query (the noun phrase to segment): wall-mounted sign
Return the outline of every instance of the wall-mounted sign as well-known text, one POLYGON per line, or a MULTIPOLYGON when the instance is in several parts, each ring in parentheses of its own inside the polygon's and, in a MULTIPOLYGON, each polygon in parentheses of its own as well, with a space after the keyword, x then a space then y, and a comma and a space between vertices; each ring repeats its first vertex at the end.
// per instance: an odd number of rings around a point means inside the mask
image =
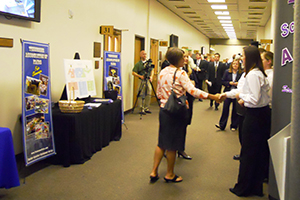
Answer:
POLYGON ((160 41, 159 45, 162 46, 163 46, 167 47, 168 45, 168 41, 160 41))
POLYGON ((271 39, 261 39, 260 42, 262 44, 272 44, 273 42, 273 40, 271 39))
POLYGON ((100 34, 107 35, 113 35, 114 27, 115 26, 100 26, 100 34))

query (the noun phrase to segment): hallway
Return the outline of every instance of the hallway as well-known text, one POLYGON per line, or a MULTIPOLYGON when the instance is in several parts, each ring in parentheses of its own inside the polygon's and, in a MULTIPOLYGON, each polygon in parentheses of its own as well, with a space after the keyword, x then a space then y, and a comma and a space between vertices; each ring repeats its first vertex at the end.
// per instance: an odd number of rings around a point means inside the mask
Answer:
POLYGON ((166 161, 164 158, 159 169, 160 179, 154 184, 149 184, 149 175, 152 167, 154 150, 157 143, 158 129, 158 113, 159 109, 156 103, 153 103, 151 109, 153 113, 145 115, 140 121, 140 115, 130 113, 125 116, 125 123, 128 128, 128 131, 123 124, 123 135, 120 141, 116 142, 111 142, 109 146, 94 154, 92 158, 84 164, 80 165, 72 165, 68 168, 64 168, 60 166, 51 165, 27 177, 25 185, 21 179, 21 186, 7 190, 0 188, 0 199, 6 200, 10 199, 19 200, 36 199, 40 200, 59 199, 81 199, 130 200, 134 199, 139 200, 161 199, 166 200, 170 199, 191 200, 197 199, 204 200, 227 200, 246 199, 250 200, 263 199, 267 199, 267 184, 264 185, 264 197, 256 197, 240 198, 230 193, 228 189, 234 186, 237 179, 238 171, 238 161, 233 161, 232 156, 239 153, 238 131, 234 132, 229 130, 229 124, 224 131, 217 131, 214 125, 218 121, 222 111, 222 107, 217 111, 209 107, 209 102, 207 99, 200 103, 197 99, 194 104, 194 113, 192 123, 188 128, 186 147, 186 152, 192 156, 192 160, 177 159, 175 167, 175 173, 183 177, 183 182, 179 183, 165 183, 163 177, 166 171, 166 161))

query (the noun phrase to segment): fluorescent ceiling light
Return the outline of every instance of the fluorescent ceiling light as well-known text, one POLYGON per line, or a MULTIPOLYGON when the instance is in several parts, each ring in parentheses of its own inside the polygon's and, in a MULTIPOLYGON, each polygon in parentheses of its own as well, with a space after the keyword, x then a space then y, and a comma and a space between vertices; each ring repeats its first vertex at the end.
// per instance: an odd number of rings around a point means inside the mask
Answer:
POLYGON ((226 23, 222 23, 220 24, 224 27, 232 27, 233 25, 234 24, 226 23))
POLYGON ((229 15, 229 11, 215 11, 215 14, 218 15, 229 15))
POLYGON ((212 10, 213 9, 226 10, 227 10, 227 5, 211 5, 212 10))
POLYGON ((232 23, 232 21, 230 20, 220 20, 220 23, 232 23))
POLYGON ((218 16, 217 18, 221 20, 224 20, 222 19, 226 20, 230 20, 232 18, 229 16, 218 16))
POLYGON ((234 28, 232 27, 223 27, 225 31, 234 31, 234 28))
POLYGON ((221 3, 225 3, 225 0, 206 0, 210 3, 218 3, 216 2, 221 3))

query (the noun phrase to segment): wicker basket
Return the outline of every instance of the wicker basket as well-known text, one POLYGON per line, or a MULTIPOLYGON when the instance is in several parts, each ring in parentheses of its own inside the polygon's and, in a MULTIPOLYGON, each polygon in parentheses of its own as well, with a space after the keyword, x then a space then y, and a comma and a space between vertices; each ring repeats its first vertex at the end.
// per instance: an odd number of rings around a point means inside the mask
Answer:
POLYGON ((85 102, 86 101, 74 101, 62 100, 60 101, 59 102, 59 107, 61 112, 66 113, 80 113, 82 110, 84 106, 85 102))

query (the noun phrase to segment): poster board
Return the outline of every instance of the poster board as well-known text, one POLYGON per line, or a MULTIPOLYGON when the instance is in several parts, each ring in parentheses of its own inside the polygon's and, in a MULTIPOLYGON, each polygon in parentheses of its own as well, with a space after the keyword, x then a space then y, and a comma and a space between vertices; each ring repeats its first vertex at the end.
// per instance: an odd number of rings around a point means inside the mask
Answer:
POLYGON ((51 83, 49 59, 49 44, 46 44, 23 40, 22 43, 22 113, 24 154, 26 166, 30 165, 49 156, 56 154, 55 150, 53 130, 52 120, 51 99, 51 83))
POLYGON ((121 65, 121 54, 118 52, 116 52, 104 51, 104 90, 115 90, 118 92, 117 97, 118 99, 122 100, 122 123, 124 123, 124 113, 122 87, 121 65))
POLYGON ((79 98, 84 98, 90 96, 95 96, 96 94, 96 90, 94 77, 93 64, 91 60, 78 60, 64 59, 64 67, 66 82, 66 89, 68 100, 79 98))

